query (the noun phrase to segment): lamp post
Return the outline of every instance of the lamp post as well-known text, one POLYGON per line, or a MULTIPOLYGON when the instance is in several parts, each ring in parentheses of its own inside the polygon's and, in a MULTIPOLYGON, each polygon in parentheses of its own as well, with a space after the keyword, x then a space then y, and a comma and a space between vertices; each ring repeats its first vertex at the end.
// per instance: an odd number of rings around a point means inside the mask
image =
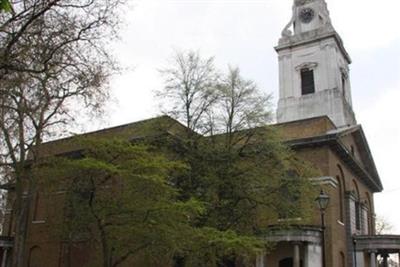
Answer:
POLYGON ((322 189, 320 193, 320 194, 315 200, 317 204, 320 211, 321 217, 322 237, 322 266, 325 267, 326 267, 326 261, 325 242, 325 211, 329 203, 330 198, 327 194, 326 195, 322 189))

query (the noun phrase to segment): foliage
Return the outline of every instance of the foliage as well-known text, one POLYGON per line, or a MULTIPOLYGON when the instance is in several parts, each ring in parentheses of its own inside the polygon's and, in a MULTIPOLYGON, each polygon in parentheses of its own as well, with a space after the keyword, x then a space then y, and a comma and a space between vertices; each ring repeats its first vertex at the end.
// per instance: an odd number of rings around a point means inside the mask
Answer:
MULTIPOLYGON (((260 93, 255 83, 242 77, 238 68, 229 68, 227 74, 222 74, 215 68, 211 59, 203 60, 197 52, 180 52, 176 57, 176 64, 162 72, 166 78, 166 86, 163 95, 173 99, 174 109, 170 114, 190 128, 191 132, 187 136, 186 149, 181 156, 190 167, 190 171, 184 175, 176 178, 174 182, 180 190, 180 198, 184 200, 196 198, 205 204, 205 210, 195 223, 195 227, 215 229, 236 234, 238 240, 255 239, 268 232, 271 225, 287 226, 293 223, 293 218, 298 223, 309 223, 313 201, 310 197, 314 189, 307 178, 316 174, 308 165, 296 158, 292 151, 280 140, 278 131, 267 124, 271 121, 270 96, 260 93), (191 73, 197 73, 206 67, 208 76, 215 77, 219 72, 217 80, 202 80, 201 84, 209 84, 207 92, 212 92, 213 97, 205 99, 200 91, 205 87, 185 86, 198 84, 198 75, 187 75, 191 73), (194 101, 184 98, 190 91, 194 101), (191 118, 196 118, 197 124, 191 123, 191 118), (199 105, 190 106, 194 103, 203 103, 199 105), (193 70, 199 66, 201 70, 193 70), (197 64, 192 65, 193 59, 197 64)), ((248 250, 231 252, 221 247, 209 253, 202 259, 212 258, 222 264, 229 262, 241 262, 255 255, 250 252, 260 249, 260 243, 245 243, 248 250)), ((195 252, 188 249, 183 257, 187 263, 195 252)), ((268 249, 270 244, 262 244, 262 249, 268 249)))
MULTIPOLYGON (((59 158, 48 167, 53 167, 48 171, 50 179, 56 177, 52 184, 57 187, 62 186, 66 192, 64 212, 64 239, 70 238, 74 243, 85 237, 99 245, 98 251, 102 251, 103 261, 102 266, 116 266, 131 256, 143 251, 150 253, 154 256, 166 256, 169 250, 175 250, 179 243, 183 241, 182 233, 186 232, 188 227, 188 218, 201 211, 201 206, 194 201, 182 202, 174 200, 177 193, 168 182, 168 177, 172 171, 184 170, 185 166, 177 162, 170 162, 163 157, 150 152, 144 145, 132 145, 127 142, 119 141, 98 141, 86 141, 85 148, 80 158, 76 159, 59 158), (54 166, 61 170, 64 177, 54 176, 54 166), (60 186, 60 177, 62 182, 60 186)), ((43 188, 53 188, 51 185, 43 188)))
MULTIPOLYGON (((13 168, 12 174, 5 177, 5 182, 16 183, 16 200, 13 209, 15 213, 16 231, 13 258, 13 266, 21 266, 24 259, 27 219, 36 181, 30 178, 26 166, 36 161, 39 156, 35 147, 39 145, 46 139, 52 138, 59 133, 65 133, 65 129, 76 117, 78 111, 80 115, 92 112, 99 114, 104 102, 109 98, 108 83, 109 77, 119 69, 106 47, 109 41, 116 37, 116 31, 120 21, 118 14, 123 0, 24 0, 12 2, 12 12, 0 12, 0 168, 13 168), (27 192, 27 197, 23 197, 23 191, 27 192)), ((7 3, 2 1, 3 8, 7 3)))
POLYGON ((210 251, 204 248, 192 251, 190 247, 184 253, 186 258, 191 259, 194 254, 204 261, 211 258, 216 262, 229 260, 238 261, 253 259, 255 255, 254 251, 267 250, 273 245, 258 240, 258 243, 253 241, 268 233, 271 225, 289 226, 294 223, 308 223, 313 205, 311 197, 314 189, 305 177, 313 177, 313 172, 299 161, 276 140, 259 140, 256 144, 245 147, 236 147, 229 150, 224 146, 212 145, 210 140, 206 140, 194 150, 188 150, 185 156, 191 171, 177 180, 177 185, 181 190, 180 198, 189 199, 195 197, 205 204, 205 210, 193 225, 200 228, 209 228, 224 232, 234 233, 237 237, 238 242, 242 242, 243 247, 232 252, 221 244, 210 251), (251 239, 253 242, 246 242, 251 239), (301 217, 301 221, 296 220, 301 217))
POLYGON ((0 12, 3 11, 7 12, 11 12, 12 11, 12 7, 9 1, 10 0, 0 0, 0 12))
POLYGON ((189 266, 215 266, 217 259, 215 253, 228 253, 243 251, 247 254, 254 253, 260 249, 260 242, 255 238, 237 235, 234 231, 221 231, 212 227, 197 227, 196 223, 205 211, 206 204, 193 197, 185 200, 181 199, 178 189, 174 186, 172 177, 185 175, 189 171, 188 166, 178 161, 168 160, 156 150, 144 145, 133 145, 128 142, 117 140, 108 141, 102 140, 83 140, 81 144, 84 148, 78 158, 56 158, 42 163, 35 173, 43 178, 41 188, 48 190, 46 195, 51 195, 62 190, 65 194, 63 216, 51 216, 53 228, 59 230, 54 234, 59 235, 70 244, 81 241, 90 241, 99 253, 101 263, 96 265, 111 267, 140 258, 148 259, 147 265, 170 260, 177 255, 186 255, 187 251, 194 252, 187 258, 189 266), (207 258, 210 264, 204 265, 207 258))
MULTIPOLYGON (((308 194, 312 188, 305 177, 314 176, 311 170, 302 162, 297 159, 277 138, 272 129, 263 129, 261 133, 254 133, 246 145, 237 145, 232 148, 226 148, 225 141, 221 140, 221 144, 210 143, 216 141, 204 140, 204 146, 198 147, 191 165, 196 169, 195 179, 199 184, 191 184, 184 192, 202 193, 201 200, 203 196, 211 206, 205 219, 207 224, 215 225, 220 230, 234 230, 241 233, 249 233, 253 234, 266 228, 270 225, 277 223, 278 219, 302 218, 306 220, 307 214, 311 207, 308 194)), ((228 138, 221 135, 221 139, 228 138)))

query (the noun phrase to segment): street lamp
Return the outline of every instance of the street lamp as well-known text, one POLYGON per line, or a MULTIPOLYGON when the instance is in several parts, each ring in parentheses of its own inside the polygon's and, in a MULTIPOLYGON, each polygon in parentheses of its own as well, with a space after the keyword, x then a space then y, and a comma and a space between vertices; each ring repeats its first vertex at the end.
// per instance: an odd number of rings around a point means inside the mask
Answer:
POLYGON ((322 235, 322 266, 325 267, 326 267, 326 261, 325 242, 325 211, 329 203, 330 197, 326 194, 325 194, 323 190, 321 190, 320 194, 315 200, 320 210, 321 217, 322 235))

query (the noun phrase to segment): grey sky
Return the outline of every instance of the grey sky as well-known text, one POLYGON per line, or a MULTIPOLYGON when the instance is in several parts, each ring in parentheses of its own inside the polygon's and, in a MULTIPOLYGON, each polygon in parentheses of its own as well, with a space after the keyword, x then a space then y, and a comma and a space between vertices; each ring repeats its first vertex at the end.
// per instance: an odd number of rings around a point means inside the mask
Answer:
MULTIPOLYGON (((132 7, 126 14, 127 20, 122 39, 115 47, 118 56, 128 70, 113 80, 111 84, 118 102, 112 105, 108 126, 126 123, 158 115, 158 109, 153 98, 153 91, 162 88, 162 82, 157 70, 165 66, 174 49, 191 49, 198 50, 205 56, 216 56, 217 64, 223 69, 229 64, 240 67, 244 76, 256 81, 262 90, 273 94, 276 103, 278 95, 278 72, 277 57, 273 48, 277 43, 281 31, 290 19, 292 0, 145 0, 131 2, 132 7)), ((341 36, 353 60, 351 71, 353 102, 358 122, 362 124, 367 136, 379 171, 385 187, 385 192, 375 196, 377 214, 384 217, 396 227, 395 231, 400 234, 400 211, 396 206, 400 204, 400 178, 398 171, 400 144, 400 104, 400 28, 397 21, 400 4, 399 0, 327 0, 334 26, 341 36)))

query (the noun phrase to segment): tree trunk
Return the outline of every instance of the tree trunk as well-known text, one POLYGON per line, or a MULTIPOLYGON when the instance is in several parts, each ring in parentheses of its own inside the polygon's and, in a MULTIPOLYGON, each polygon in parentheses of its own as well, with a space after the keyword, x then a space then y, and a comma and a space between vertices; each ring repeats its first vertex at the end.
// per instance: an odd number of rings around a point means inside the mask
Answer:
POLYGON ((20 209, 20 212, 17 213, 15 224, 16 222, 16 230, 14 240, 13 256, 12 265, 14 267, 19 267, 23 265, 23 262, 25 251, 26 229, 27 224, 26 221, 26 214, 25 209, 20 209))
POLYGON ((106 232, 103 226, 102 220, 101 219, 96 213, 93 204, 96 194, 96 187, 93 178, 91 178, 91 186, 92 184, 91 196, 88 204, 91 212, 94 217, 96 221, 97 227, 100 233, 101 244, 102 248, 103 263, 103 267, 110 267, 112 266, 111 257, 111 252, 109 248, 106 232))
POLYGON ((19 197, 17 197, 16 210, 15 231, 16 229, 14 240, 13 256, 12 263, 12 267, 19 267, 23 266, 26 249, 26 244, 27 230, 29 218, 30 205, 32 197, 32 193, 30 187, 28 190, 28 194, 24 197, 24 189, 21 181, 20 184, 16 186, 20 188, 17 189, 19 197))

